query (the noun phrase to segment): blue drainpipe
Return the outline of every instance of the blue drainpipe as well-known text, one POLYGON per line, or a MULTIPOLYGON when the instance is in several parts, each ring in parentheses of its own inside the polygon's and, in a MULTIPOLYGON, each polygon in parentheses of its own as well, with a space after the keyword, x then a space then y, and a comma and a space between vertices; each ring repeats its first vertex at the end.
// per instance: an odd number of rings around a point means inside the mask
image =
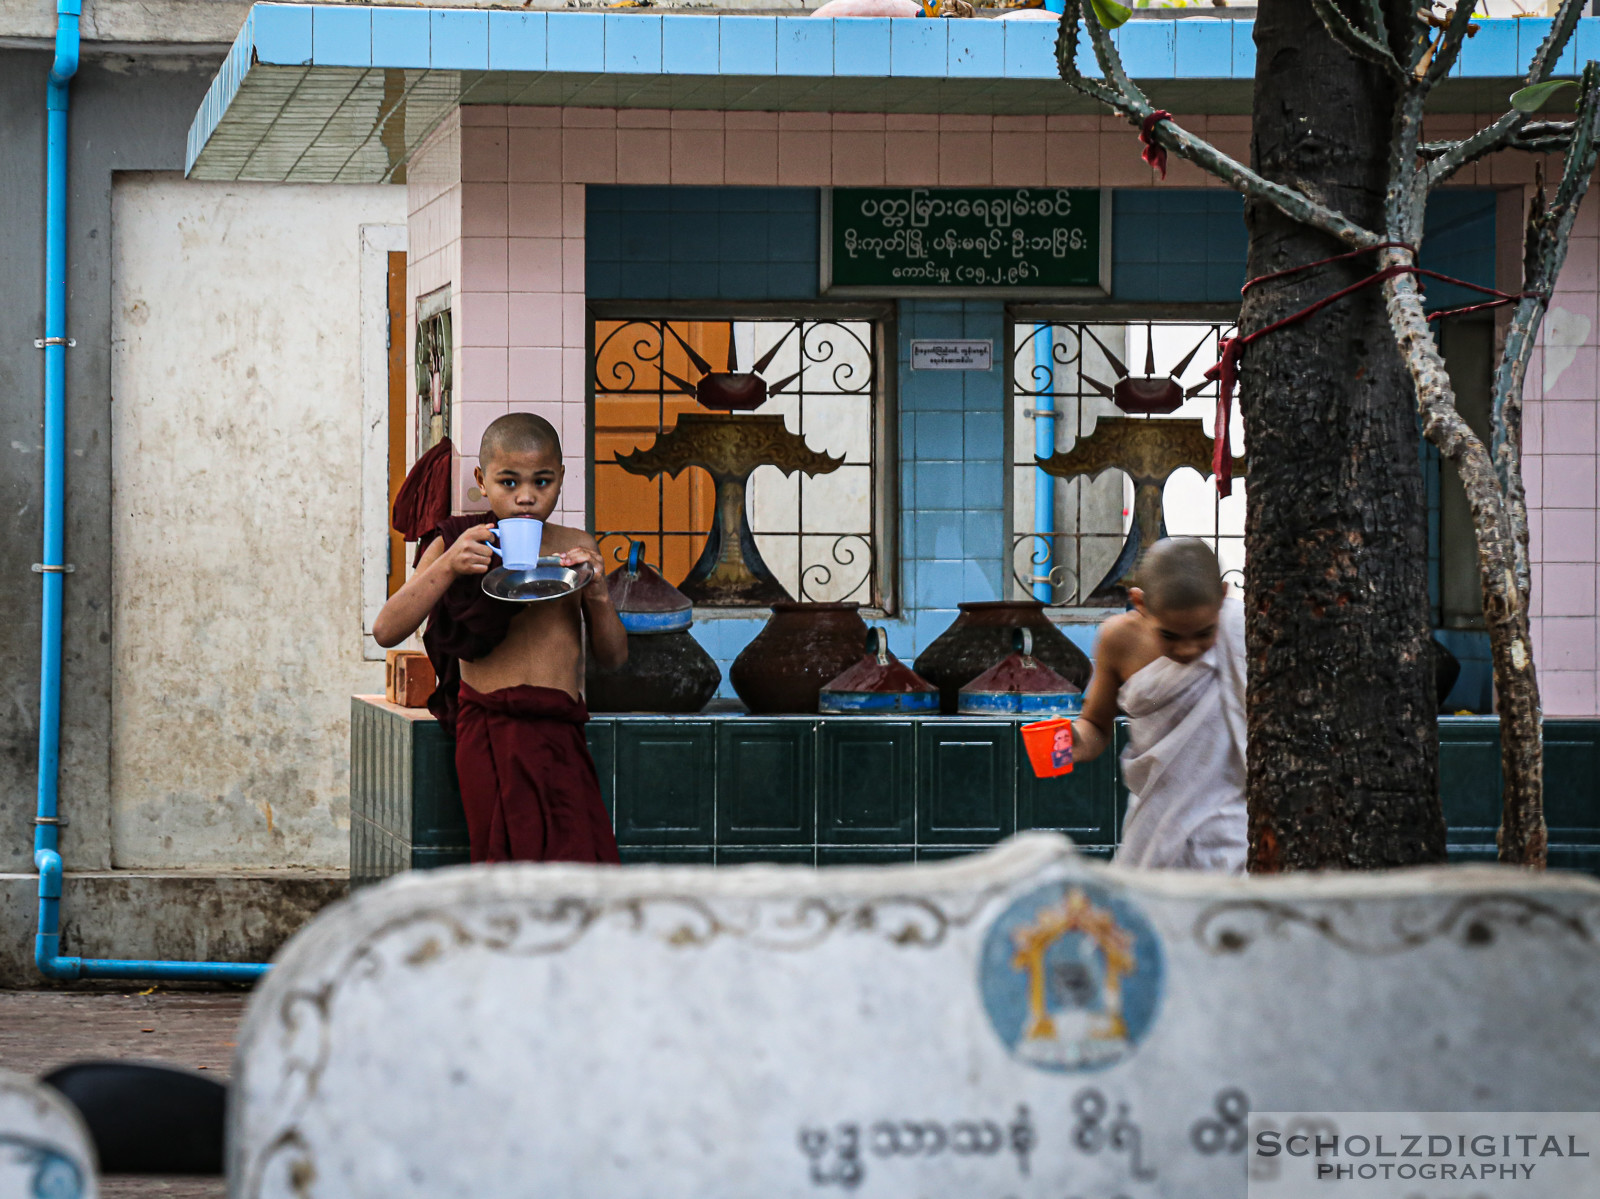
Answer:
POLYGON ((34 859, 39 875, 39 919, 35 958, 39 970, 50 979, 112 978, 199 981, 251 981, 267 971, 266 964, 85 959, 59 956, 63 868, 59 848, 58 796, 64 575, 72 569, 64 562, 65 472, 65 350, 74 343, 66 336, 67 134, 70 82, 79 67, 81 0, 58 0, 55 57, 49 76, 47 102, 45 325, 41 347, 45 352, 43 561, 33 568, 42 575, 40 728, 34 859))
MULTIPOLYGON (((1054 548, 1055 477, 1035 467, 1034 525, 1037 535, 1036 548, 1030 556, 1034 598, 1048 604, 1053 601, 1053 584, 1048 580, 1053 568, 1054 548), (1039 580, 1041 565, 1045 579, 1039 580)), ((1046 381, 1037 396, 1034 423, 1036 456, 1049 457, 1055 453, 1055 398, 1053 394, 1053 331, 1049 324, 1035 326, 1034 349, 1035 366, 1034 379, 1046 381)))

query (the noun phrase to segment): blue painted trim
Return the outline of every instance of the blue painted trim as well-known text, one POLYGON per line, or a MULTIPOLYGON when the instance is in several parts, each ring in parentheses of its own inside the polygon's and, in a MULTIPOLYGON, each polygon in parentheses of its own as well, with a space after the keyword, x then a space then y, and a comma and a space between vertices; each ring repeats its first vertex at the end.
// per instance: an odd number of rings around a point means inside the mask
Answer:
POLYGON ((1029 694, 1006 692, 972 692, 962 691, 959 696, 958 713, 962 715, 989 716, 1076 716, 1082 713, 1082 695, 1063 696, 1043 693, 1029 694))
POLYGON ((818 713, 828 715, 861 715, 872 716, 925 714, 938 712, 940 695, 937 691, 915 692, 835 692, 823 690, 819 696, 818 713))
MULTIPOLYGON (((476 10, 260 3, 252 7, 230 53, 195 115, 187 140, 187 168, 195 162, 254 65, 458 70, 481 69, 530 73, 552 71, 597 77, 652 74, 701 78, 756 75, 800 79, 868 77, 910 79, 1058 79, 1054 51, 1057 29, 1052 22, 736 16, 583 12, 520 13, 476 10)), ((1140 79, 1252 80, 1256 69, 1252 20, 1132 21, 1116 34, 1131 74, 1140 79)), ((1521 74, 1549 25, 1548 19, 1481 20, 1478 35, 1466 43, 1452 76, 1513 79, 1521 74)), ((1576 76, 1583 61, 1600 55, 1600 17, 1583 17, 1554 74, 1576 76)), ((1078 64, 1086 76, 1099 78, 1100 71, 1082 37, 1078 64)))
POLYGON ((546 14, 542 12, 512 13, 492 10, 488 15, 488 61, 490 70, 543 70, 546 62, 546 14))
POLYGON ((627 633, 648 635, 686 631, 694 624, 692 610, 685 609, 677 612, 618 612, 619 620, 627 633))

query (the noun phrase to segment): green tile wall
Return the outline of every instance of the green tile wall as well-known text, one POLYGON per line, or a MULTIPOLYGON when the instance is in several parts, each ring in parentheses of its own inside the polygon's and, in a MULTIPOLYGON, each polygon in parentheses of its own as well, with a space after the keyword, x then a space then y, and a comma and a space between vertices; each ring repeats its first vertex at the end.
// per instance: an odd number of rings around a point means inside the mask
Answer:
MULTIPOLYGON (((1064 831, 1087 855, 1110 857, 1127 800, 1116 763, 1125 739, 1120 725, 1113 750, 1058 780, 1034 777, 1011 722, 964 718, 720 717, 685 719, 621 716, 592 719, 587 734, 624 861, 675 864, 799 863, 821 865, 868 865, 933 860, 976 851, 1022 828, 1064 831)), ((431 721, 411 721, 358 699, 352 712, 352 883, 370 882, 404 869, 464 862, 468 853, 449 744, 431 721)), ((1552 865, 1600 874, 1600 721, 1551 721, 1546 724, 1546 795, 1552 865)), ((1492 860, 1499 817, 1499 728, 1493 717, 1441 720, 1441 774, 1452 861, 1492 860)))

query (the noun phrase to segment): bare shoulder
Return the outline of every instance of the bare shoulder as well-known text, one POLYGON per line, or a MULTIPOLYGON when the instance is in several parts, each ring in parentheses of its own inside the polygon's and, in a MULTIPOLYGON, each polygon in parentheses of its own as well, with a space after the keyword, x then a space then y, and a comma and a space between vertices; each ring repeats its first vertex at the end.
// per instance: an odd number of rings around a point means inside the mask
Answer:
POLYGON ((1101 627, 1095 655, 1102 660, 1114 662, 1120 661, 1136 651, 1141 643, 1143 632, 1142 624, 1135 613, 1125 613, 1107 620, 1101 627))
POLYGON ((570 527, 547 523, 544 529, 541 553, 557 553, 576 548, 596 549, 597 545, 594 539, 587 531, 570 527))

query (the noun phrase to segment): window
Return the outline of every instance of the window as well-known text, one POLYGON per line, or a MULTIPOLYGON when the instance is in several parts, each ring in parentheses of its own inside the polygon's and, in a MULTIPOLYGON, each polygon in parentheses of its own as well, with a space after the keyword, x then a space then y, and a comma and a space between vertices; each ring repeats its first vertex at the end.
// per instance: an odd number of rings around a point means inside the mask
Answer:
MULTIPOLYGON (((1209 474, 1174 462, 1209 459, 1218 389, 1203 374, 1220 358, 1220 340, 1233 330, 1227 323, 1139 320, 1088 324, 1074 321, 1015 322, 1012 327, 1012 596, 1032 596, 1059 607, 1102 609, 1123 607, 1126 577, 1138 548, 1138 520, 1168 535, 1200 537, 1213 545, 1229 581, 1243 584, 1245 485, 1236 478, 1232 496, 1221 499, 1209 474), (1131 436, 1155 470, 1140 487, 1121 465, 1127 453, 1106 450, 1101 473, 1059 479, 1037 468, 1035 454, 1068 453, 1079 447, 1108 446, 1109 438, 1092 441, 1106 420, 1165 422, 1161 434, 1131 436), (1108 394, 1125 378, 1137 392, 1163 388, 1182 401, 1174 411, 1138 416, 1119 409, 1108 394)), ((1235 456, 1243 456, 1243 439, 1236 408, 1230 436, 1235 456)))
POLYGON ((608 561, 624 559, 629 540, 643 540, 647 559, 699 606, 752 607, 787 598, 820 601, 848 600, 887 609, 880 533, 888 524, 880 471, 885 426, 881 320, 871 319, 756 318, 752 319, 597 318, 593 327, 593 506, 595 534, 608 561))

